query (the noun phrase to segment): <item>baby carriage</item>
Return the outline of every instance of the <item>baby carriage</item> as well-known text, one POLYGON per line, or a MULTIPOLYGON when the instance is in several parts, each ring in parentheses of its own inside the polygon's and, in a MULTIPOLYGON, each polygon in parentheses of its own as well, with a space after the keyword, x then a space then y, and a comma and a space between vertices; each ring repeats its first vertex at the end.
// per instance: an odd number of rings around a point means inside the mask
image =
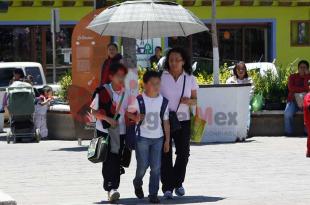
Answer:
POLYGON ((34 109, 35 111, 34 104, 35 98, 34 91, 31 85, 27 83, 22 82, 13 83, 8 89, 7 87, 8 102, 7 102, 10 119, 10 126, 11 130, 8 134, 7 139, 7 143, 13 142, 16 143, 19 139, 26 138, 40 142, 40 137, 39 130, 36 130, 34 124, 33 119, 34 109))

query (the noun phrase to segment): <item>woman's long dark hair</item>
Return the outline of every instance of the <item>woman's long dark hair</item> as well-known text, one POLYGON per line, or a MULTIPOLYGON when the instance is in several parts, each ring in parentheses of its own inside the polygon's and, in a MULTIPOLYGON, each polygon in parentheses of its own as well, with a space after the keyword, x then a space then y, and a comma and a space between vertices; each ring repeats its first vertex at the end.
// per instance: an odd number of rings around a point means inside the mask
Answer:
POLYGON ((179 53, 181 56, 184 62, 184 64, 183 68, 185 72, 189 75, 193 74, 192 73, 192 69, 190 61, 187 53, 184 49, 179 47, 175 47, 175 48, 170 49, 166 55, 165 63, 164 65, 164 69, 168 71, 170 70, 169 62, 169 58, 172 52, 173 53, 179 53))
POLYGON ((239 79, 237 72, 238 65, 239 66, 243 66, 245 69, 245 74, 244 78, 248 78, 249 76, 248 75, 247 68, 244 62, 240 62, 236 64, 233 70, 233 72, 237 79, 239 79))

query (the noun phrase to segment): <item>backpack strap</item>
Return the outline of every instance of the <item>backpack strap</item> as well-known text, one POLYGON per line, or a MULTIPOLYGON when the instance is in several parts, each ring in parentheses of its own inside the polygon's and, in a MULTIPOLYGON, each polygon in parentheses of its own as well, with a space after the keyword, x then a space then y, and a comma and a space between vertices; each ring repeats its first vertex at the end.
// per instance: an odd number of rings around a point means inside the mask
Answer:
POLYGON ((102 87, 106 89, 106 90, 110 96, 110 97, 112 100, 113 102, 113 93, 109 84, 104 84, 102 87))
POLYGON ((138 101, 139 106, 140 114, 145 114, 146 112, 144 100, 142 95, 141 94, 136 97, 138 101))
POLYGON ((168 105, 168 101, 169 102, 167 98, 163 97, 163 101, 161 107, 160 113, 160 117, 162 121, 163 124, 164 115, 168 105))
MULTIPOLYGON (((144 114, 144 116, 146 112, 144 100, 142 95, 141 94, 136 97, 138 102, 140 113, 140 114, 144 114)), ((141 134, 140 127, 143 121, 141 121, 137 124, 136 129, 137 136, 141 136, 141 134)))

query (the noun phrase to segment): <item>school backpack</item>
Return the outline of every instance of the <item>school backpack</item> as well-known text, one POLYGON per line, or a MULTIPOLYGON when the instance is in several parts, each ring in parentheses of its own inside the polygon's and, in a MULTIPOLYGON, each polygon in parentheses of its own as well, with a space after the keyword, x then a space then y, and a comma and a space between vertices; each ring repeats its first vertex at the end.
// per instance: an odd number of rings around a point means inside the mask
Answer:
MULTIPOLYGON (((126 128, 125 143, 128 148, 133 150, 135 149, 136 137, 139 136, 140 136, 140 127, 143 121, 141 121, 137 124, 128 122, 126 128)), ((146 114, 146 112, 144 100, 142 95, 139 95, 136 97, 139 105, 140 114, 146 114)), ((160 111, 160 118, 162 122, 163 123, 163 119, 164 117, 165 111, 168 105, 168 101, 164 96, 160 111)), ((163 128, 163 124, 162 123, 162 125, 163 128)))

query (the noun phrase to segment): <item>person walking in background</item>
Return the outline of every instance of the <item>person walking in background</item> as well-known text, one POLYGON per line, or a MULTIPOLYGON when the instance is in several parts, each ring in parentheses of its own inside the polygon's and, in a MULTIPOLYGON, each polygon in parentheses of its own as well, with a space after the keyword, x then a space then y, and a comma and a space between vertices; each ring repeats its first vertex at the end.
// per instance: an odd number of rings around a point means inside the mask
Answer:
POLYGON ((197 95, 198 85, 196 79, 192 74, 192 68, 187 53, 181 48, 172 48, 167 54, 163 73, 161 79, 161 94, 169 100, 169 116, 171 129, 173 125, 172 122, 178 121, 181 126, 178 130, 171 131, 171 138, 174 142, 176 151, 176 160, 173 164, 172 147, 170 142, 170 148, 168 153, 163 153, 161 174, 162 190, 166 199, 173 199, 173 191, 174 189, 177 196, 181 196, 185 195, 185 190, 183 186, 183 183, 185 179, 186 171, 190 153, 190 135, 191 129, 190 124, 190 106, 197 105, 197 95), (171 116, 175 116, 173 121, 172 120, 171 116))
POLYGON ((118 62, 110 65, 109 72, 109 76, 111 83, 102 85, 96 89, 93 96, 93 100, 90 106, 92 114, 96 117, 96 133, 98 137, 103 137, 106 139, 109 135, 109 148, 108 153, 102 167, 102 173, 104 182, 103 185, 104 190, 108 192, 108 199, 111 203, 117 201, 120 197, 118 190, 120 182, 120 175, 124 172, 121 172, 121 158, 124 147, 124 141, 126 130, 124 115, 128 106, 128 94, 125 92, 124 81, 128 71, 126 67, 118 62), (117 112, 118 107, 120 108, 118 114, 117 112), (113 118, 116 114, 117 118, 113 118))
POLYGON ((47 139, 48 135, 47 120, 47 112, 51 102, 53 99, 53 91, 51 87, 49 86, 44 86, 42 89, 42 94, 38 97, 37 97, 35 101, 35 105, 34 120, 35 128, 40 130, 40 135, 42 140, 43 140, 47 139))
POLYGON ((160 73, 153 71, 148 71, 143 75, 144 89, 144 93, 138 96, 135 102, 130 109, 133 111, 137 111, 137 115, 130 114, 129 118, 135 121, 138 125, 138 135, 136 141, 136 153, 137 165, 136 174, 133 182, 136 196, 140 199, 144 198, 144 193, 142 188, 143 178, 148 167, 150 167, 149 194, 149 199, 150 203, 159 203, 158 194, 160 179, 162 148, 165 154, 170 150, 170 130, 168 106, 168 100, 161 95, 160 94, 160 73), (137 123, 142 123, 141 126, 137 123))
POLYGON ((293 121, 295 113, 302 109, 297 105, 295 97, 295 94, 300 93, 305 93, 309 91, 309 88, 307 83, 310 78, 309 69, 309 62, 305 60, 301 60, 298 64, 298 73, 293 74, 289 76, 288 83, 288 90, 289 90, 286 107, 284 113, 284 118, 285 134, 288 136, 292 136, 294 131, 293 126, 293 121))
POLYGON ((121 63, 122 57, 122 55, 118 53, 118 48, 117 44, 113 43, 109 43, 111 44, 108 44, 108 57, 104 62, 102 66, 101 73, 101 81, 100 79, 101 85, 103 84, 110 83, 109 74, 109 69, 111 64, 116 63, 121 63))
MULTIPOLYGON (((304 124, 307 129, 308 138, 307 139, 307 146, 306 157, 310 158, 310 92, 309 92, 305 95, 303 104, 304 112, 304 124)), ((308 83, 309 91, 310 89, 310 81, 309 79, 307 85, 308 83)))
POLYGON ((162 48, 159 46, 158 45, 155 49, 155 55, 151 56, 150 59, 150 66, 151 70, 152 68, 156 68, 157 70, 157 65, 162 56, 162 48))

